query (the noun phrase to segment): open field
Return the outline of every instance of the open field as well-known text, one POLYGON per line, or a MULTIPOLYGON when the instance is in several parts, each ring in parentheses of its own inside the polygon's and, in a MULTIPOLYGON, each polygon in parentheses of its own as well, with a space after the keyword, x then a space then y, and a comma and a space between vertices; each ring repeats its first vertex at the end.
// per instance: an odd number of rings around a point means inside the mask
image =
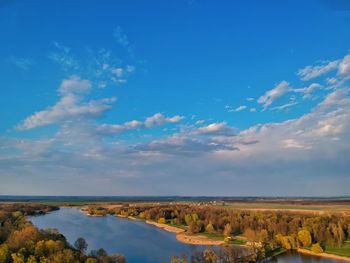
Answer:
POLYGON ((223 208, 236 209, 262 210, 277 210, 300 211, 321 213, 326 212, 332 212, 343 213, 350 216, 350 202, 337 202, 331 203, 325 202, 327 203, 315 202, 309 202, 305 204, 299 203, 293 203, 279 202, 242 202, 226 203, 222 205, 223 208))
POLYGON ((344 245, 338 248, 339 247, 326 247, 325 252, 341 256, 349 257, 350 259, 350 240, 348 240, 344 242, 344 245))

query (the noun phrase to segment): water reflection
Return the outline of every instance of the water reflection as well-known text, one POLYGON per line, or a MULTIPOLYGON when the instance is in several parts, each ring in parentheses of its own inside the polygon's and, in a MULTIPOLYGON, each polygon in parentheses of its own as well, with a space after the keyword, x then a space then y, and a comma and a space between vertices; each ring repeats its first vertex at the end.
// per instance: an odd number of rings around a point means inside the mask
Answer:
POLYGON ((190 254, 195 249, 200 248, 200 246, 195 246, 183 244, 177 241, 174 233, 170 233, 142 222, 118 218, 112 216, 102 217, 88 217, 75 208, 62 208, 59 210, 43 216, 31 217, 31 221, 40 228, 56 228, 65 236, 71 244, 79 237, 84 237, 89 244, 88 251, 103 248, 110 253, 118 252, 126 256, 129 263, 158 263, 169 262, 172 255, 181 255, 184 253, 190 254))

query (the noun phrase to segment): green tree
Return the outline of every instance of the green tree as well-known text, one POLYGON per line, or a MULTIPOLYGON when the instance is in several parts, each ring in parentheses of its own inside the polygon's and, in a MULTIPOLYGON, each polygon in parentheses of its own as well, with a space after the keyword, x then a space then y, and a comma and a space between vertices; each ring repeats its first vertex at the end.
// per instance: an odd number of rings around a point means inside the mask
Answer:
POLYGON ((34 257, 36 256, 30 255, 27 261, 27 263, 38 263, 37 259, 34 257))
POLYGON ((25 259, 23 255, 21 254, 12 253, 11 255, 12 259, 12 262, 15 263, 25 263, 25 259))
POLYGON ((74 247, 80 251, 82 253, 84 253, 86 250, 88 246, 88 245, 84 238, 80 237, 75 241, 74 246, 74 247))
POLYGON ((6 244, 2 244, 1 246, 0 244, 0 262, 7 262, 9 258, 10 254, 8 246, 6 244))

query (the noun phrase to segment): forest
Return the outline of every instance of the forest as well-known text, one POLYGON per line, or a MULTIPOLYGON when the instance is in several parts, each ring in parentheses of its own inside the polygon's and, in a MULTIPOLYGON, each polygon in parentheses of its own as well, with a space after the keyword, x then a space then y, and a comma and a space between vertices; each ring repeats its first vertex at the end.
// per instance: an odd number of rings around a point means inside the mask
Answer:
POLYGON ((299 248, 305 248, 317 253, 322 253, 326 248, 340 248, 349 237, 350 233, 350 218, 336 213, 323 213, 283 211, 267 211, 230 209, 210 206, 191 204, 178 204, 174 205, 162 205, 152 206, 142 205, 124 206, 107 211, 112 214, 124 216, 130 216, 145 220, 150 220, 185 228, 189 234, 205 234, 211 236, 221 236, 228 243, 235 243, 236 240, 254 247, 265 257, 272 255, 278 250, 282 249, 287 250, 295 250, 299 248))
POLYGON ((55 229, 51 229, 39 230, 28 221, 26 216, 44 214, 59 209, 58 207, 54 206, 28 203, 24 204, 16 203, 9 204, 0 204, 0 263, 78 263, 82 262, 91 263, 126 263, 126 259, 121 254, 115 254, 109 255, 102 248, 96 251, 92 251, 87 255, 86 253, 88 245, 83 238, 78 238, 72 246, 67 242, 66 238, 55 229))

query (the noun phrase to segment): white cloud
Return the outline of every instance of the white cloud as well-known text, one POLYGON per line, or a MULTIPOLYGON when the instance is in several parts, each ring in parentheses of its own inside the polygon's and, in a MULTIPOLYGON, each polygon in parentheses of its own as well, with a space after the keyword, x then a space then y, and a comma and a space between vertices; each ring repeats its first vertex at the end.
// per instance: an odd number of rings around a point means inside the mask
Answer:
POLYGON ((265 111, 274 101, 275 101, 284 95, 288 93, 291 89, 288 82, 284 81, 281 81, 277 86, 272 89, 267 91, 263 96, 259 97, 258 102, 258 103, 263 105, 265 111))
POLYGON ((185 117, 177 115, 172 117, 166 117, 162 114, 160 113, 156 113, 156 114, 152 116, 147 118, 144 123, 145 126, 149 128, 155 126, 164 125, 162 124, 171 123, 175 123, 180 121, 185 117))
POLYGON ((195 134, 206 135, 228 135, 230 136, 235 134, 234 129, 229 126, 228 126, 226 122, 222 122, 218 123, 212 123, 206 126, 198 128, 194 131, 195 134))
POLYGON ((341 76, 350 76, 350 55, 346 55, 348 56, 345 56, 341 62, 340 62, 338 70, 338 74, 341 76))
POLYGON ((74 76, 74 75, 67 79, 63 80, 59 88, 59 92, 62 94, 77 93, 86 93, 90 91, 92 86, 90 81, 88 80, 83 80, 78 76, 74 76))
POLYGON ((333 70, 336 70, 339 64, 339 60, 334 60, 336 61, 330 61, 324 62, 320 65, 312 66, 307 66, 304 68, 299 70, 298 72, 298 76, 302 78, 301 79, 306 81, 315 78, 319 77, 328 73, 333 70))
POLYGON ((27 130, 42 126, 53 124, 62 123, 69 121, 78 121, 87 118, 95 118, 111 108, 111 104, 117 101, 115 97, 96 100, 92 100, 85 102, 79 93, 84 93, 90 90, 91 84, 89 81, 81 79, 77 76, 74 76, 70 78, 63 80, 58 90, 61 96, 58 102, 53 106, 49 107, 45 110, 37 112, 25 119, 17 128, 21 130, 27 130))
POLYGON ((290 102, 279 106, 272 107, 271 110, 275 110, 279 111, 287 109, 292 107, 298 104, 297 102, 293 101, 290 102))
POLYGON ((316 83, 313 83, 311 84, 307 87, 297 89, 293 89, 294 92, 298 92, 306 94, 311 94, 316 90, 322 87, 320 84, 316 83))
POLYGON ((237 108, 228 110, 228 112, 239 112, 244 110, 248 107, 246 105, 242 105, 238 107, 237 108))
POLYGON ((180 122, 184 117, 182 116, 177 115, 172 117, 166 117, 162 114, 161 113, 157 113, 150 117, 149 117, 143 122, 137 120, 133 120, 128 122, 126 122, 123 124, 106 124, 98 125, 96 129, 99 133, 100 132, 104 134, 117 134, 128 131, 143 128, 150 128, 167 124, 180 122))
MULTIPOLYGON (((0 185, 0 191, 7 193, 12 189, 17 189, 17 193, 43 193, 44 189, 51 194, 153 194, 229 194, 233 192, 238 195, 247 194, 265 195, 270 193, 288 195, 349 194, 350 114, 350 100, 347 85, 330 89, 324 88, 323 93, 330 92, 320 103, 309 112, 299 117, 284 121, 258 124, 237 133, 235 128, 224 122, 215 122, 202 127, 189 125, 169 136, 142 137, 142 141, 125 141, 122 136, 108 137, 122 132, 150 128, 180 121, 183 117, 178 115, 169 117, 159 113, 142 120, 134 120, 119 124, 100 124, 97 118, 112 106, 113 98, 98 100, 86 100, 87 94, 95 84, 84 82, 84 78, 71 77, 59 87, 60 98, 56 104, 27 118, 22 125, 28 129, 49 123, 57 123, 60 128, 58 133, 52 138, 37 140, 33 139, 8 141, 0 138, 0 173, 4 183, 0 185), (84 189, 84 192, 76 193, 77 189, 84 189), (26 184, 31 184, 34 188, 28 188, 26 184)), ((294 91, 286 81, 265 94, 260 101, 263 106, 269 107, 285 94, 293 92, 302 94, 312 93, 320 87, 310 86, 294 91)), ((107 62, 100 66, 106 70, 112 68, 107 62)), ((297 101, 291 98, 289 104, 297 101)))

